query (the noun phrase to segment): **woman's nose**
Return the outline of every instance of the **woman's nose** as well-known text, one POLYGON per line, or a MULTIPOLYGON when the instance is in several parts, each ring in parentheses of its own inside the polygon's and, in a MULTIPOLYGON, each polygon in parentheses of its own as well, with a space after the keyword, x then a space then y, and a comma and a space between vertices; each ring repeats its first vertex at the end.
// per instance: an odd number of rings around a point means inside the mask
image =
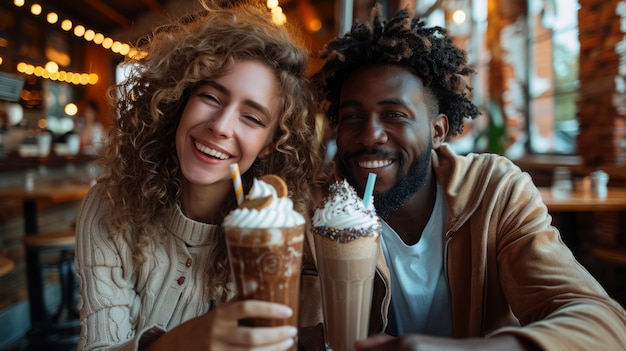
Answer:
POLYGON ((210 131, 217 137, 224 138, 228 138, 233 136, 236 129, 238 119, 238 115, 237 111, 233 108, 226 108, 221 110, 218 114, 209 120, 207 124, 210 131))

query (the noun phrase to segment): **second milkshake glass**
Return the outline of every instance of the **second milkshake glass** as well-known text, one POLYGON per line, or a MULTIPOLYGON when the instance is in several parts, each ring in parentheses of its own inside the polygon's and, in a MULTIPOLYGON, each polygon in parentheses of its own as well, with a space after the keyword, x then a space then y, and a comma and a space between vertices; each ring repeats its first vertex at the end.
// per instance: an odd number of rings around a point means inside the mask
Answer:
POLYGON ((380 233, 372 233, 372 237, 363 237, 349 242, 339 243, 321 236, 315 236, 315 242, 318 270, 321 284, 324 321, 324 331, 327 349, 338 351, 352 351, 355 340, 365 339, 368 335, 373 283, 380 233))
POLYGON ((367 338, 368 334, 373 285, 381 231, 380 221, 371 206, 371 193, 375 177, 370 177, 366 190, 365 201, 361 201, 356 192, 345 180, 331 185, 329 196, 317 210, 313 219, 313 230, 318 272, 321 284, 326 348, 335 351, 352 351, 355 340, 367 338))

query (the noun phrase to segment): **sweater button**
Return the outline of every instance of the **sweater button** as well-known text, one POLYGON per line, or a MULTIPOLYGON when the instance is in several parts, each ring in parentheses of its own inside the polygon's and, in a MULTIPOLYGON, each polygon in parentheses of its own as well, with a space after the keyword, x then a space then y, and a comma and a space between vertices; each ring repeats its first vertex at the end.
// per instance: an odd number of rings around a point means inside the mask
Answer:
POLYGON ((182 276, 178 278, 177 281, 178 285, 181 285, 185 282, 185 278, 186 277, 182 276))
POLYGON ((187 258, 186 264, 185 262, 186 267, 191 267, 192 263, 192 259, 190 257, 188 260, 187 258))

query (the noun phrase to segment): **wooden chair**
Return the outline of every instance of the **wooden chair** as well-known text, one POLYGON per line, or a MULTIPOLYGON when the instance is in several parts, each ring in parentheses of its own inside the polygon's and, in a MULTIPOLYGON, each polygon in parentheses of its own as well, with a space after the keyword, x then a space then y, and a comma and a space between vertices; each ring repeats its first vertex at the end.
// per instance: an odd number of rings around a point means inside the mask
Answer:
POLYGON ((626 247, 614 247, 596 246, 592 248, 592 255, 596 258, 605 261, 620 265, 626 266, 626 247))
POLYGON ((76 286, 74 263, 75 233, 73 229, 65 231, 24 236, 23 240, 27 255, 36 255, 36 261, 40 263, 34 267, 26 267, 32 272, 28 276, 37 278, 28 281, 29 289, 31 308, 40 310, 43 317, 34 321, 28 336, 29 344, 33 347, 41 346, 50 349, 58 349, 69 350, 76 346, 78 342, 80 330, 75 296, 76 286), (50 312, 45 297, 45 279, 47 271, 54 271, 58 273, 61 290, 61 301, 56 310, 50 312), (51 262, 45 261, 44 256, 54 256, 51 262))
POLYGON ((600 246, 596 245, 591 247, 591 254, 596 260, 604 262, 600 271, 598 271, 599 279, 607 290, 607 292, 621 304, 626 307, 626 281, 624 277, 626 270, 626 247, 621 246, 600 246))
POLYGON ((8 275, 14 270, 15 266, 14 261, 7 257, 1 252, 0 253, 0 278, 2 278, 8 275))

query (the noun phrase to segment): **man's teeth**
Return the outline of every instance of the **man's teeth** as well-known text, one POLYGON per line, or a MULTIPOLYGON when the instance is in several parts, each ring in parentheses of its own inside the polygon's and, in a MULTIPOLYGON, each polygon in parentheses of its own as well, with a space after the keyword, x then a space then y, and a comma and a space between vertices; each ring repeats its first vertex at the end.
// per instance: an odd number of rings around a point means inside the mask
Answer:
POLYGON ((359 162, 359 166, 363 168, 370 168, 370 169, 374 168, 378 168, 386 166, 392 163, 392 161, 390 160, 378 160, 376 161, 363 161, 359 162))
POLYGON ((224 160, 228 159, 230 156, 228 155, 213 149, 207 147, 197 142, 196 141, 195 145, 198 150, 205 154, 224 160))

